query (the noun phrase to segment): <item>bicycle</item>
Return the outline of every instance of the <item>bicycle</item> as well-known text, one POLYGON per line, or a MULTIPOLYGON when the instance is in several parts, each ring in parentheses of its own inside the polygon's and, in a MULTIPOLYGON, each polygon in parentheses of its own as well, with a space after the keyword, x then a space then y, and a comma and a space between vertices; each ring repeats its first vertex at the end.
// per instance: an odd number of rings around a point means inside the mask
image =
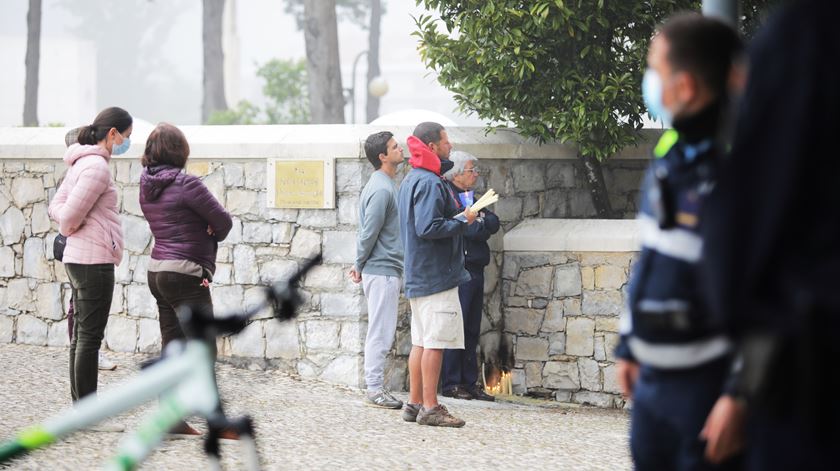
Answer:
POLYGON ((92 395, 77 402, 73 407, 39 424, 23 429, 14 439, 0 443, 0 463, 55 442, 67 435, 160 397, 160 406, 147 415, 136 430, 121 441, 118 454, 105 466, 110 470, 131 470, 136 468, 163 439, 176 423, 191 416, 199 416, 206 419, 209 431, 204 443, 204 452, 210 463, 210 469, 220 470, 219 432, 224 429, 231 429, 238 433, 244 451, 247 470, 260 470, 260 464, 252 419, 248 416, 229 418, 223 413, 214 370, 215 361, 213 345, 217 336, 236 334, 245 328, 249 319, 268 306, 280 322, 295 318, 300 300, 295 287, 300 278, 322 259, 318 255, 304 263, 303 267, 287 280, 265 287, 265 298, 258 304, 239 314, 216 318, 199 307, 183 306, 179 308, 177 314, 184 330, 185 340, 171 342, 161 357, 147 363, 136 377, 100 395, 92 395))

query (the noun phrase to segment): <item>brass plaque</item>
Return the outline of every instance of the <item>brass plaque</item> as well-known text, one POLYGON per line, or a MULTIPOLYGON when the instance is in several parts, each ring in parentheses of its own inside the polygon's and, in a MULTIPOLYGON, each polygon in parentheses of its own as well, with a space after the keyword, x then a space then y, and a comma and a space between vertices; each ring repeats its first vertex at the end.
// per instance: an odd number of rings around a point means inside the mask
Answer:
POLYGON ((327 168, 327 160, 279 160, 272 161, 273 173, 269 175, 273 178, 273 192, 270 206, 277 208, 323 208, 332 206, 334 199, 328 192, 334 191, 332 182, 326 182, 327 170, 332 170, 327 168))

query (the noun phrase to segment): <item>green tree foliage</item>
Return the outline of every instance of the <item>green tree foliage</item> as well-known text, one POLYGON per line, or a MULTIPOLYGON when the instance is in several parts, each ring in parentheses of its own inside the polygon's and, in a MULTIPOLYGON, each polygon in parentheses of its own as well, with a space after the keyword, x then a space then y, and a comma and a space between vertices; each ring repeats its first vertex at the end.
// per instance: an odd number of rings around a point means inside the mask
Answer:
MULTIPOLYGON (((435 71, 441 84, 452 92, 462 111, 473 112, 489 122, 514 124, 522 135, 545 141, 573 142, 577 147, 578 156, 583 162, 596 210, 601 217, 613 217, 600 169, 600 161, 637 142, 645 111, 640 90, 647 48, 656 26, 676 11, 700 8, 700 0, 537 0, 526 2, 519 0, 416 0, 427 9, 438 14, 440 18, 424 15, 416 18, 421 57, 427 66, 435 71)), ((744 10, 751 18, 761 6, 773 1, 753 0, 744 10)))
POLYGON ((309 122, 309 104, 308 100, 306 63, 305 59, 295 60, 288 60, 272 59, 258 69, 257 75, 265 81, 262 91, 267 100, 265 108, 261 109, 257 106, 245 100, 239 102, 236 108, 213 113, 207 124, 303 124, 309 122))

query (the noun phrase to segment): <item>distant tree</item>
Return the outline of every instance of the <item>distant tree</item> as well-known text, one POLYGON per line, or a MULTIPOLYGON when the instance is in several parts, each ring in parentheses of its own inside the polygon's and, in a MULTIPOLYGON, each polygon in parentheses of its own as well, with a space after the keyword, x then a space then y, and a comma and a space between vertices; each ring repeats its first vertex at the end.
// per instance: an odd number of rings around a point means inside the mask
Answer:
MULTIPOLYGON (((367 57, 368 61, 367 78, 365 84, 369 84, 372 80, 380 75, 379 53, 380 31, 380 26, 382 14, 381 0, 370 0, 370 14, 368 52, 367 57)), ((366 122, 370 122, 377 118, 379 113, 380 98, 371 94, 365 85, 366 103, 366 122)))
MULTIPOLYGON (((349 21, 364 29, 368 27, 367 21, 369 10, 369 0, 335 0, 338 21, 349 21)), ((304 9, 304 0, 286 0, 285 7, 285 12, 293 15, 296 21, 298 28, 302 30, 305 22, 304 9)))
POLYGON ((29 0, 29 8, 27 16, 27 45, 25 61, 26 76, 25 81, 25 92, 23 116, 23 126, 38 126, 37 108, 38 104, 39 74, 41 29, 42 7, 42 0, 29 0))
POLYGON ((209 118, 207 124, 301 124, 309 122, 309 106, 307 90, 308 82, 305 59, 289 60, 272 59, 272 60, 258 68, 257 75, 265 81, 262 91, 267 100, 264 110, 245 100, 239 102, 236 108, 215 112, 209 118))
POLYGON ((222 45, 223 26, 222 22, 225 5, 225 0, 203 0, 203 55, 204 59, 203 76, 202 122, 206 122, 213 112, 227 109, 224 85, 224 57, 222 45))
POLYGON ((341 81, 335 0, 304 0, 304 13, 305 19, 304 28, 309 86, 310 114, 313 123, 344 123, 344 99, 341 81))
MULTIPOLYGON (((535 0, 527 3, 517 0, 416 0, 440 16, 439 20, 427 15, 416 18, 421 56, 427 66, 437 72, 439 82, 453 93, 462 110, 475 112, 481 118, 492 122, 513 123, 522 135, 545 141, 574 142, 598 217, 616 217, 608 199, 600 162, 622 149, 637 142, 645 110, 641 97, 640 85, 648 44, 656 26, 677 10, 700 9, 700 0, 592 1, 535 0), (442 23, 446 32, 437 30, 442 23)), ((742 1, 744 17, 750 21, 771 0, 742 1)))

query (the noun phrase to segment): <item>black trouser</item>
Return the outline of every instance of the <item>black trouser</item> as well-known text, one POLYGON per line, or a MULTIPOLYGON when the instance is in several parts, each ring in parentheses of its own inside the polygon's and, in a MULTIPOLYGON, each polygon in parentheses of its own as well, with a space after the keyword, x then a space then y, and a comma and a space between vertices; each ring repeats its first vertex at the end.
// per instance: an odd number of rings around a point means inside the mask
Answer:
POLYGON ((464 326, 464 349, 448 349, 444 350, 442 366, 442 391, 448 391, 458 386, 462 386, 468 389, 474 388, 478 380, 478 368, 476 354, 476 349, 480 333, 483 304, 483 294, 484 278, 483 269, 477 270, 469 269, 471 280, 459 285, 459 297, 462 311, 464 326))
POLYGON ((74 302, 74 314, 73 331, 69 354, 69 366, 72 400, 76 401, 88 395, 96 392, 98 377, 98 353, 104 335, 112 300, 115 280, 113 264, 84 265, 80 264, 65 264, 65 268, 72 287, 72 298, 74 302))
POLYGON ((176 310, 179 306, 187 304, 197 307, 212 315, 213 311, 212 301, 209 287, 201 285, 203 278, 174 272, 148 272, 148 284, 152 294, 156 298, 159 314, 159 322, 163 348, 173 340, 185 338, 176 314, 176 310))

